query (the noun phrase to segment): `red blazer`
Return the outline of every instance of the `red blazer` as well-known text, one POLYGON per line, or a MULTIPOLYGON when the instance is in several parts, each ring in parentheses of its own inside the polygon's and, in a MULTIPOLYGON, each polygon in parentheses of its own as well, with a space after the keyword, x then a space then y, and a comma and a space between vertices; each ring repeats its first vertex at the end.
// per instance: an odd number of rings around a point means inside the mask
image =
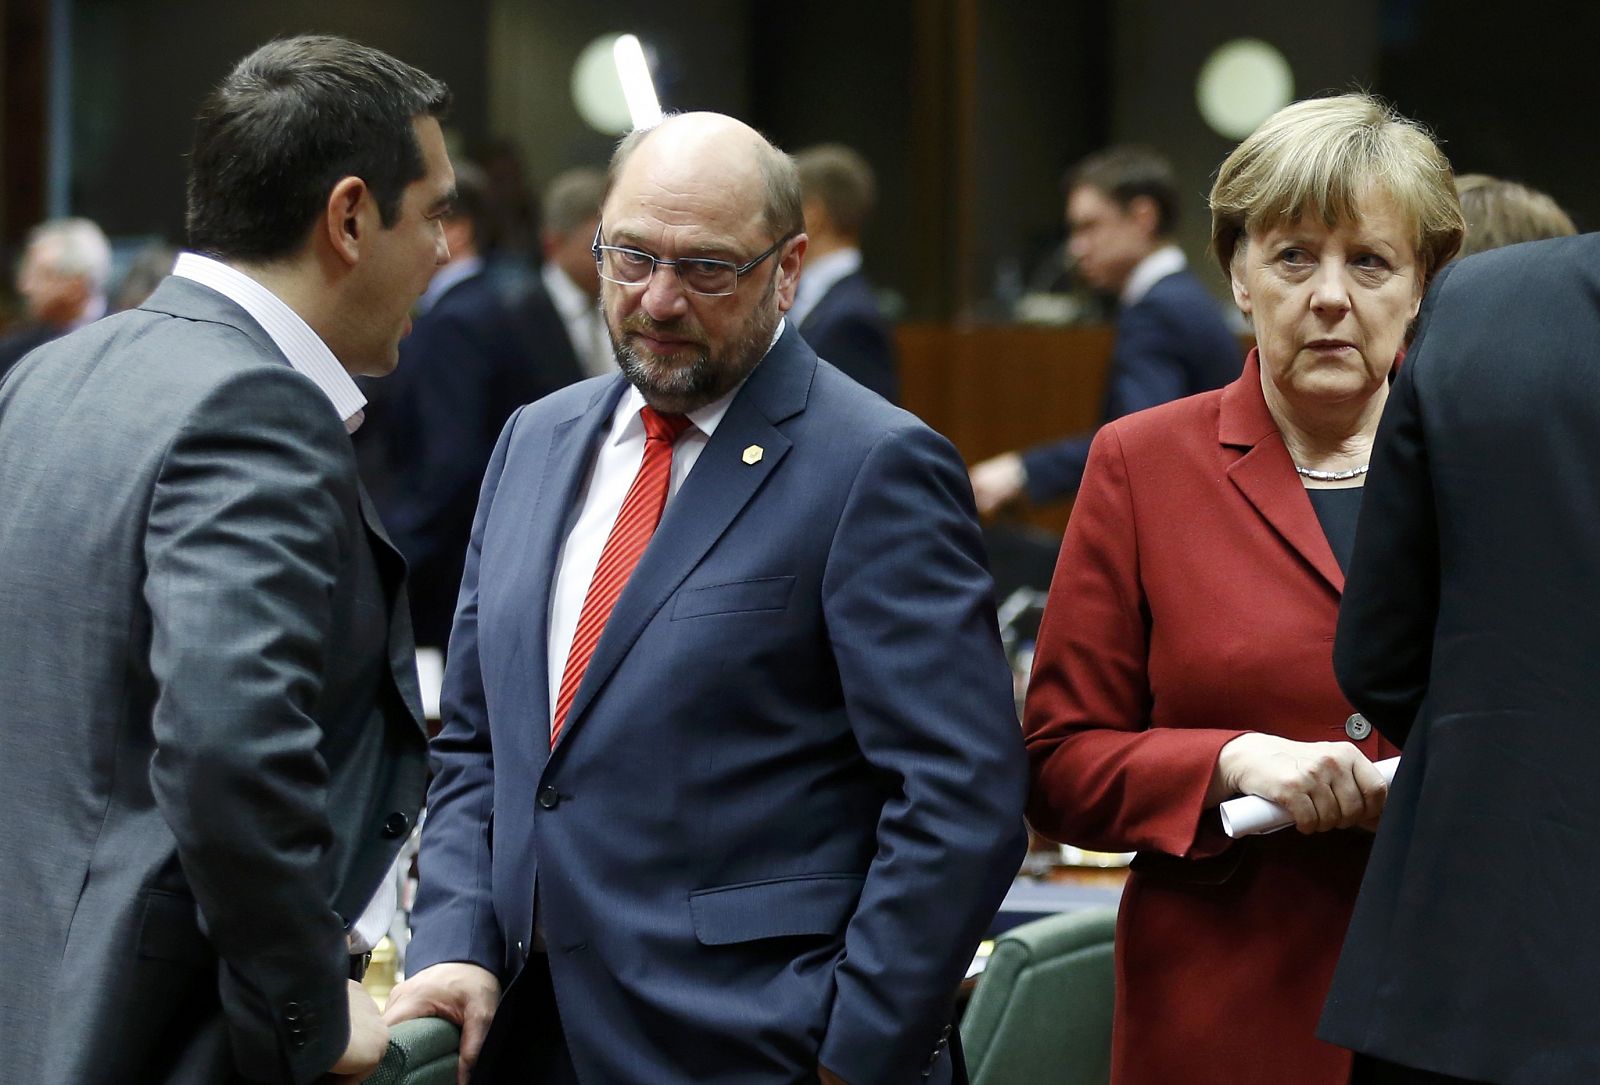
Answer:
MULTIPOLYGON (((1093 849, 1140 852, 1121 904, 1112 1080, 1119 1085, 1346 1084, 1350 1054, 1313 1037, 1372 838, 1354 829, 1306 837, 1291 830, 1235 843, 1204 803, 1219 748, 1244 731, 1264 731, 1299 740, 1343 740, 1352 710, 1335 683, 1330 654, 1343 577, 1263 398, 1255 352, 1232 385, 1122 418, 1103 427, 1095 440, 1059 560, 1038 642, 1025 720, 1032 775, 1029 820, 1045 836, 1093 849)), ((1374 732, 1358 745, 1374 760, 1396 753, 1374 732)))

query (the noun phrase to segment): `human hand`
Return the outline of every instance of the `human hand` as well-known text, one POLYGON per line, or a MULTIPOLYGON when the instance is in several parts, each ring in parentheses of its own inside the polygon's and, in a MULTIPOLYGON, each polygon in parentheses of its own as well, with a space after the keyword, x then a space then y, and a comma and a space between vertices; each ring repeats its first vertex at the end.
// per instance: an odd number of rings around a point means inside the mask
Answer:
POLYGON ((1306 834, 1350 827, 1374 828, 1386 801, 1388 786, 1382 775, 1356 746, 1347 742, 1299 742, 1263 733, 1247 733, 1227 743, 1218 754, 1211 794, 1219 799, 1235 794, 1256 795, 1282 806, 1293 816, 1297 830, 1306 834))
POLYGON ((390 994, 383 1020, 389 1024, 421 1017, 443 1017, 462 1028, 457 1077, 459 1085, 466 1085, 483 1044, 500 998, 501 989, 498 977, 478 965, 462 962, 444 962, 424 969, 398 984, 390 994))
POLYGON ((329 1071, 339 1081, 354 1083, 362 1081, 376 1069, 388 1047, 389 1032, 375 1002, 359 982, 350 979, 347 986, 350 1037, 343 1054, 329 1071))
POLYGON ((1011 451, 971 466, 969 475, 979 513, 988 516, 1021 495, 1026 483, 1026 473, 1021 456, 1011 451))

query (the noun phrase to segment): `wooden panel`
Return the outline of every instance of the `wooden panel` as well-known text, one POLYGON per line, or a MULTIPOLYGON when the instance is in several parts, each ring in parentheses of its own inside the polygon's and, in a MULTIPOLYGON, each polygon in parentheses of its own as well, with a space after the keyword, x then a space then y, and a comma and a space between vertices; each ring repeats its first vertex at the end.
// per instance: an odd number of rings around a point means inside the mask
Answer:
MULTIPOLYGON (((897 329, 903 404, 952 441, 968 463, 1058 437, 1091 431, 1099 424, 1114 333, 1112 327, 1052 328, 995 325, 955 328, 937 324, 907 323, 897 329)), ((1012 514, 1036 526, 1059 533, 1065 526, 1069 502, 1038 508, 1021 507, 1012 514)))

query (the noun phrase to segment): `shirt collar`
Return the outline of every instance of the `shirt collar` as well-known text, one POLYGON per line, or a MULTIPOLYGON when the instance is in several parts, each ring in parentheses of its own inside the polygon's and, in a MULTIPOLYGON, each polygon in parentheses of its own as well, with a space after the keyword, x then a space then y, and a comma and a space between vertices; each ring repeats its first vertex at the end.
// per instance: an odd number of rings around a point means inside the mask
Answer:
POLYGON ((440 299, 446 293, 457 284, 482 271, 484 264, 482 258, 475 255, 463 257, 446 264, 435 273, 426 289, 417 302, 415 308, 418 315, 428 312, 440 299))
POLYGON ((1120 295, 1120 303, 1124 308, 1138 303, 1157 282, 1184 269, 1186 265, 1186 259, 1182 251, 1176 245, 1168 244, 1157 249, 1148 255, 1136 265, 1120 295))
POLYGON ((220 261, 191 252, 182 252, 177 259, 171 274, 196 282, 221 294, 238 305, 261 326, 294 369, 309 378, 327 397, 350 433, 360 425, 366 399, 348 372, 314 331, 295 311, 263 285, 239 270, 220 261))
POLYGON ((844 278, 860 270, 862 266, 862 254, 858 248, 848 247, 827 254, 805 264, 796 291, 795 299, 789 312, 798 324, 802 323, 816 305, 834 285, 844 278))
POLYGON ((563 319, 569 320, 594 309, 596 302, 585 294, 560 267, 552 262, 546 262, 540 269, 541 279, 554 306, 563 319))

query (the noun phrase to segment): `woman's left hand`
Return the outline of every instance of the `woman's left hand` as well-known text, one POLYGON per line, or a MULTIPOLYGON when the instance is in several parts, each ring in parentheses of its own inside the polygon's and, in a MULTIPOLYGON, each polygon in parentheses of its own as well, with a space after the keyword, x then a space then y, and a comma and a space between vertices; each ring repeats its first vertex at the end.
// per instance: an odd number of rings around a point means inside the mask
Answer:
POLYGON ((1349 742, 1300 742, 1264 733, 1248 733, 1230 741, 1219 753, 1211 793, 1224 797, 1234 794, 1257 795, 1286 808, 1294 818, 1299 831, 1307 834, 1352 827, 1375 829, 1387 796, 1388 784, 1361 750, 1349 742))

